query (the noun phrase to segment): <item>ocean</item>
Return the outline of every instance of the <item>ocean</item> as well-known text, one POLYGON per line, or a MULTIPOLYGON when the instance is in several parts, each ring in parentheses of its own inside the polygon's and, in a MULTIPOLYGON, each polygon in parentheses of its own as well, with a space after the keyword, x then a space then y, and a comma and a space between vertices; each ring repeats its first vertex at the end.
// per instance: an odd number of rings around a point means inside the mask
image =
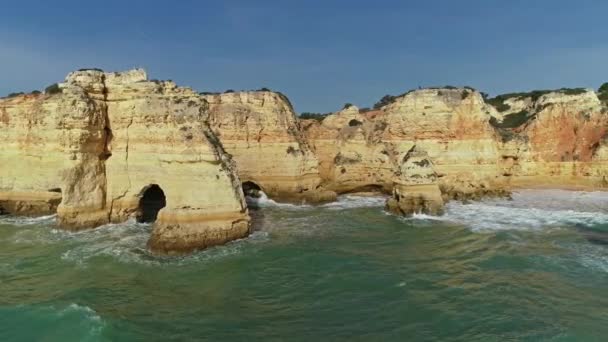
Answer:
POLYGON ((0 341, 179 341, 188 340, 217 341, 608 341, 608 193, 553 190, 522 190, 514 193, 512 200, 498 199, 466 203, 450 202, 443 217, 419 215, 407 219, 384 212, 384 197, 343 196, 337 202, 319 206, 282 204, 263 198, 254 212, 255 232, 248 238, 181 257, 154 256, 145 249, 152 226, 133 222, 103 226, 96 229, 73 233, 55 229, 55 216, 32 218, 1 216, 0 223, 0 341))

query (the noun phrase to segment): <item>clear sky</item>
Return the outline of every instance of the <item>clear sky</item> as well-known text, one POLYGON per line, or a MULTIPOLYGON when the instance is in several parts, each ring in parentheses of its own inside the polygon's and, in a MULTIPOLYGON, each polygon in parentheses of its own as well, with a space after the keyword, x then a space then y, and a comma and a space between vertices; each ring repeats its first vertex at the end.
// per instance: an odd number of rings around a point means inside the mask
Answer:
POLYGON ((97 66, 109 72, 144 66, 151 78, 172 80, 200 91, 214 91, 269 88, 282 91, 290 97, 298 112, 307 111, 325 112, 337 110, 347 101, 362 107, 370 106, 385 94, 398 94, 417 86, 468 85, 493 94, 542 88, 577 87, 597 87, 608 80, 608 1, 573 0, 441 0, 425 1, 361 0, 203 1, 105 0, 101 1, 45 0, 12 1, 4 0, 0 9, 0 94, 37 89, 62 80, 70 70, 97 66))

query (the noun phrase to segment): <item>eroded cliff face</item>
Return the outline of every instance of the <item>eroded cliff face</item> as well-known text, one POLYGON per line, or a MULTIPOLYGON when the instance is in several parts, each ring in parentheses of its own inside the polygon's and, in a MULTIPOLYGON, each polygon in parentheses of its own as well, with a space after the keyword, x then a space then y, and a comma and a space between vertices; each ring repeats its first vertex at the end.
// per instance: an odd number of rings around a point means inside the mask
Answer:
POLYGON ((499 136, 500 146, 500 155, 499 164, 512 187, 553 187, 591 189, 600 189, 608 187, 608 160, 606 155, 608 131, 608 111, 593 91, 587 90, 572 94, 556 91, 547 93, 535 99, 527 96, 514 97, 504 101, 510 108, 502 113, 494 123, 499 136))
POLYGON ((549 187, 599 189, 608 188, 608 110, 593 91, 577 89, 502 95, 488 101, 472 88, 436 88, 411 91, 393 99, 381 109, 362 113, 352 105, 321 120, 298 120, 288 99, 278 92, 262 91, 201 95, 170 82, 148 81, 144 70, 115 73, 87 70, 71 73, 61 85, 60 95, 26 95, 0 100, 0 136, 7 147, 0 152, 0 213, 35 214, 58 213, 59 224, 74 230, 130 218, 157 218, 149 246, 156 251, 186 251, 221 243, 249 234, 249 218, 241 184, 261 189, 275 199, 302 202, 320 202, 334 199, 337 193, 381 191, 391 195, 386 207, 391 211, 407 215, 418 212, 439 214, 445 201, 508 195, 508 190, 515 187, 549 187), (159 212, 147 212, 144 203, 148 203, 159 212))
POLYGON ((355 106, 351 106, 331 115, 320 122, 313 120, 306 120, 302 122, 302 126, 313 150, 319 159, 319 169, 325 187, 339 193, 374 191, 380 191, 388 193, 392 190, 392 178, 399 165, 399 153, 395 151, 393 145, 382 140, 381 136, 386 129, 386 123, 381 120, 373 120, 359 113, 359 109, 355 106))
MULTIPOLYGON (((404 167, 404 161, 415 145, 417 153, 425 153, 432 164, 444 201, 452 199, 466 200, 492 196, 508 196, 508 190, 517 187, 547 187, 600 189, 608 187, 607 154, 608 111, 592 90, 568 90, 535 92, 530 94, 504 95, 507 99, 496 108, 487 103, 480 93, 469 88, 439 88, 410 91, 376 111, 361 113, 353 106, 328 116, 320 122, 313 120, 304 120, 302 125, 313 149, 319 158, 321 174, 328 188, 343 192, 372 187, 386 191, 392 188, 393 202, 388 208, 397 208, 398 200, 406 198, 404 184, 413 181, 394 178, 404 167)), ((408 200, 402 200, 406 207, 413 203, 408 200)), ((413 197, 417 191, 409 191, 413 197)), ((429 193, 429 198, 437 197, 429 193)))
MULTIPOLYGON (((53 201, 62 200, 57 209, 59 225, 71 229, 78 229, 150 215, 142 202, 151 188, 160 189, 158 197, 150 205, 160 211, 151 215, 157 217, 149 244, 151 249, 162 252, 184 252, 217 244, 246 236, 249 232, 249 217, 235 165, 207 124, 207 103, 190 89, 177 87, 171 82, 150 82, 142 69, 122 73, 106 73, 96 70, 72 72, 61 85, 62 93, 55 95, 25 96, 0 102, 2 133, 10 148, 0 152, 0 203, 6 211, 20 213, 21 202, 37 203, 53 196, 53 201)), ((41 214, 43 210, 31 210, 33 214, 41 214)))
POLYGON ((393 102, 377 111, 360 114, 356 107, 350 107, 327 117, 320 123, 306 121, 303 125, 310 141, 321 162, 324 178, 329 183, 327 188, 334 188, 341 192, 351 191, 371 185, 390 191, 394 186, 393 176, 401 168, 405 155, 415 146, 418 151, 424 151, 433 163, 439 185, 442 189, 445 198, 475 198, 482 195, 501 194, 504 182, 499 172, 500 168, 497 163, 499 146, 494 128, 488 123, 495 109, 486 104, 479 93, 470 89, 445 89, 425 89, 413 91, 396 98, 393 102))
POLYGON ((437 174, 427 152, 418 148, 417 146, 413 146, 405 155, 393 179, 394 186, 393 187, 392 195, 387 201, 387 209, 391 212, 407 216, 417 213, 424 213, 434 215, 439 215, 443 213, 443 209, 444 203, 437 179, 437 174))
POLYGON ((293 201, 320 202, 335 199, 335 194, 320 188, 321 179, 319 175, 318 160, 311 151, 301 131, 299 124, 289 100, 281 94, 269 91, 244 92, 217 94, 202 96, 209 104, 209 122, 225 148, 233 157, 237 164, 239 175, 243 182, 255 182, 268 196, 281 200, 293 201))

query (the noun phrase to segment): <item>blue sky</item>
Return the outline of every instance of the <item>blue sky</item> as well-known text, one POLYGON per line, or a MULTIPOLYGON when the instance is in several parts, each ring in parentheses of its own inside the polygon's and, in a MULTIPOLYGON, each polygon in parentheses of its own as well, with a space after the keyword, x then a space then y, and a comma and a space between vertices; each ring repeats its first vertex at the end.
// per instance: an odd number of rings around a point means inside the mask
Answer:
POLYGON ((144 66, 151 78, 169 79, 201 91, 252 89, 266 87, 282 91, 289 96, 298 111, 328 112, 338 109, 347 101, 362 107, 370 106, 385 94, 398 94, 417 86, 468 85, 493 94, 542 88, 577 87, 597 87, 608 80, 608 1, 526 0, 395 1, 389 0, 363 1, 356 0, 230 1, 127 1, 47 1, 6 1, 0 8, 0 94, 37 89, 63 79, 69 71, 86 67, 98 67, 110 71, 144 66))

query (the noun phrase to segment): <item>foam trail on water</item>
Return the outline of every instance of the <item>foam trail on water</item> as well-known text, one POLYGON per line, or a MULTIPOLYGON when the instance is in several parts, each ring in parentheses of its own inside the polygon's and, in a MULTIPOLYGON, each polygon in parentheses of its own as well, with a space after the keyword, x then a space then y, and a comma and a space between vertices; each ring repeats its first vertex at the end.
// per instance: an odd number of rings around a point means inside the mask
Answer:
POLYGON ((13 225, 18 226, 24 226, 40 224, 44 224, 55 223, 57 215, 53 214, 51 215, 41 216, 37 217, 15 216, 8 215, 4 216, 0 216, 0 224, 4 223, 13 225))
POLYGON ((262 191, 259 191, 260 196, 256 198, 247 196, 246 200, 249 206, 264 208, 265 207, 276 207, 288 209, 303 209, 312 208, 311 205, 302 204, 298 205, 289 203, 285 203, 277 202, 272 199, 268 198, 266 194, 262 191))
POLYGON ((336 201, 320 205, 303 204, 281 203, 267 197, 267 196, 264 192, 260 191, 260 197, 257 198, 251 197, 246 198, 248 205, 262 208, 267 207, 275 207, 285 209, 304 209, 323 208, 336 210, 357 208, 376 207, 383 207, 387 197, 378 195, 374 196, 346 195, 339 196, 336 201))
POLYGON ((337 201, 325 204, 319 207, 336 210, 357 208, 380 207, 384 207, 387 197, 378 195, 374 196, 341 195, 343 196, 339 196, 337 201))
POLYGON ((513 193, 512 200, 504 199, 496 199, 467 203, 452 201, 446 205, 446 213, 442 216, 435 217, 422 214, 413 215, 412 219, 442 220, 461 224, 469 227, 474 231, 497 230, 535 230, 550 227, 557 227, 565 225, 590 226, 608 224, 608 192, 586 192, 555 190, 522 190, 513 193))

